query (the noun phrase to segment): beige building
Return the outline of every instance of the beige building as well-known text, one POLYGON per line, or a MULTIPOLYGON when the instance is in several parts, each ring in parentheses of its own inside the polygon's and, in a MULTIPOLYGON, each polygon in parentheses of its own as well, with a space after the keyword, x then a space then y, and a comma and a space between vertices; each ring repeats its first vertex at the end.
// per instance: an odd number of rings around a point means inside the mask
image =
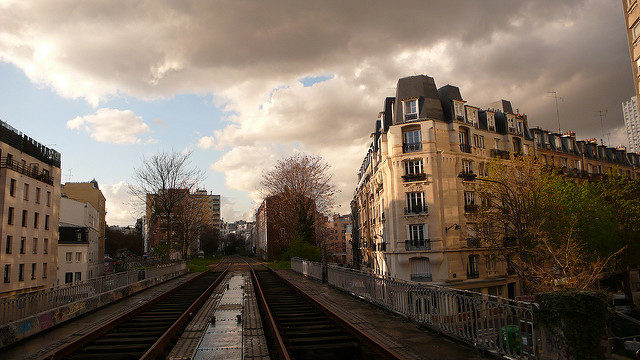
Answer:
POLYGON ((55 284, 56 279, 58 230, 60 191, 60 154, 54 150, 42 145, 2 121, 0 127, 0 268, 2 272, 3 280, 0 284, 0 296, 46 288, 55 284))
POLYGON ((639 76, 640 76, 640 17, 640 6, 638 6, 638 0, 622 0, 626 27, 627 31, 628 45, 630 53, 632 66, 632 71, 635 87, 635 94, 636 98, 640 98, 639 76))
POLYGON ((347 263, 347 230, 350 224, 351 224, 350 215, 341 215, 335 214, 332 216, 325 216, 324 225, 325 223, 326 231, 325 238, 327 251, 331 261, 336 263, 345 264, 347 263))
POLYGON ((58 249, 58 285, 74 283, 94 278, 102 274, 103 261, 99 256, 99 214, 91 204, 62 197, 60 201, 60 215, 58 249))
MULTIPOLYGON (((62 185, 62 193, 70 199, 91 204, 98 213, 99 217, 98 221, 99 225, 99 246, 98 261, 102 263, 104 258, 106 222, 106 200, 98 185, 97 181, 94 179, 89 182, 68 182, 62 185)), ((98 276, 103 274, 101 271, 98 276)))

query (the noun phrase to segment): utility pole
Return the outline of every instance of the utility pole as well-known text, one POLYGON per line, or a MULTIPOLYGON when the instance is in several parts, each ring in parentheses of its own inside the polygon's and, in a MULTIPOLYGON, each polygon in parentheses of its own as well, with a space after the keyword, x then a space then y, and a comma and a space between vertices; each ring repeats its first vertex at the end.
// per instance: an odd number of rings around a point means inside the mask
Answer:
POLYGON ((607 109, 601 109, 597 111, 599 114, 601 126, 601 145, 604 145, 604 128, 603 124, 604 122, 604 118, 605 118, 607 113, 607 109))
POLYGON ((555 100, 556 113, 557 117, 558 131, 559 135, 561 133, 561 129, 559 117, 559 111, 558 100, 563 100, 563 98, 558 96, 557 92, 555 91, 548 91, 547 93, 552 95, 555 100))

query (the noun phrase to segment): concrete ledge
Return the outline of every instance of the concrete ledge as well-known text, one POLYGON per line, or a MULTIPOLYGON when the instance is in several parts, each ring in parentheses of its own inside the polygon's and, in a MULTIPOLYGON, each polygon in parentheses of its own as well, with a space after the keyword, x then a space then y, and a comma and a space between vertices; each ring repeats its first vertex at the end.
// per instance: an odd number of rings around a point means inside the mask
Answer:
POLYGON ((147 279, 100 294, 33 315, 29 317, 6 324, 0 327, 0 349, 26 338, 47 330, 72 319, 126 297, 140 291, 176 277, 184 275, 187 271, 185 267, 177 272, 151 279, 147 279))

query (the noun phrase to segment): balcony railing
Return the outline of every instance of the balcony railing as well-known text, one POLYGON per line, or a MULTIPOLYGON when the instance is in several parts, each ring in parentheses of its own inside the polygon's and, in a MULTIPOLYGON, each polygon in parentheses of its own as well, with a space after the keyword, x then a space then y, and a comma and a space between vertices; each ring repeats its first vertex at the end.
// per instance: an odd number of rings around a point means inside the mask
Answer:
POLYGON ((469 144, 461 143, 460 146, 460 151, 463 152, 467 153, 471 153, 471 145, 469 144))
POLYGON ((0 168, 7 168, 15 171, 19 173, 48 184, 53 186, 53 179, 47 172, 43 171, 38 171, 38 168, 37 168, 17 162, 17 161, 4 157, 0 159, 0 168))
POLYGON ((376 244, 377 248, 376 250, 379 251, 386 251, 386 242, 384 242, 376 244))
POLYGON ((411 277, 411 281, 420 282, 431 282, 432 280, 432 274, 411 274, 410 277, 411 277))
POLYGON ((419 173, 415 174, 407 174, 402 176, 402 177, 405 182, 420 181, 425 180, 426 178, 426 174, 424 173, 419 173))
POLYGON ((477 271, 473 271, 475 272, 467 272, 467 279, 475 279, 479 278, 479 272, 477 271))
POLYGON ((423 251, 430 250, 431 248, 430 243, 430 239, 419 239, 415 240, 409 240, 405 241, 405 250, 408 251, 423 251))
POLYGON ((403 153, 420 151, 422 150, 422 143, 403 143, 403 153))
POLYGON ((491 150, 490 154, 492 158, 493 157, 505 159, 507 160, 511 158, 510 157, 509 151, 504 150, 492 149, 491 150))
POLYGON ((404 214, 407 215, 427 214, 428 214, 428 205, 421 205, 417 206, 407 207, 404 210, 404 214))
POLYGON ((479 208, 478 205, 472 204, 466 204, 464 208, 466 213, 473 213, 477 212, 479 208))

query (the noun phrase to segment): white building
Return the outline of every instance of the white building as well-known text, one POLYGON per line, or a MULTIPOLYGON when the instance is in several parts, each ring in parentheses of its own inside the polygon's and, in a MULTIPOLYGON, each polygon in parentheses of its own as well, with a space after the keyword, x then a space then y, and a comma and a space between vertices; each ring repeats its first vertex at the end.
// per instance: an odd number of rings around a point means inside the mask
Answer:
POLYGON ((637 98, 634 96, 628 101, 622 103, 623 114, 629 146, 628 151, 633 152, 640 152, 640 117, 638 107, 637 98))
POLYGON ((58 248, 58 273, 57 277, 59 285, 72 283, 90 279, 99 276, 101 272, 102 262, 99 258, 99 216, 97 210, 90 204, 62 197, 60 203, 60 218, 58 248))

